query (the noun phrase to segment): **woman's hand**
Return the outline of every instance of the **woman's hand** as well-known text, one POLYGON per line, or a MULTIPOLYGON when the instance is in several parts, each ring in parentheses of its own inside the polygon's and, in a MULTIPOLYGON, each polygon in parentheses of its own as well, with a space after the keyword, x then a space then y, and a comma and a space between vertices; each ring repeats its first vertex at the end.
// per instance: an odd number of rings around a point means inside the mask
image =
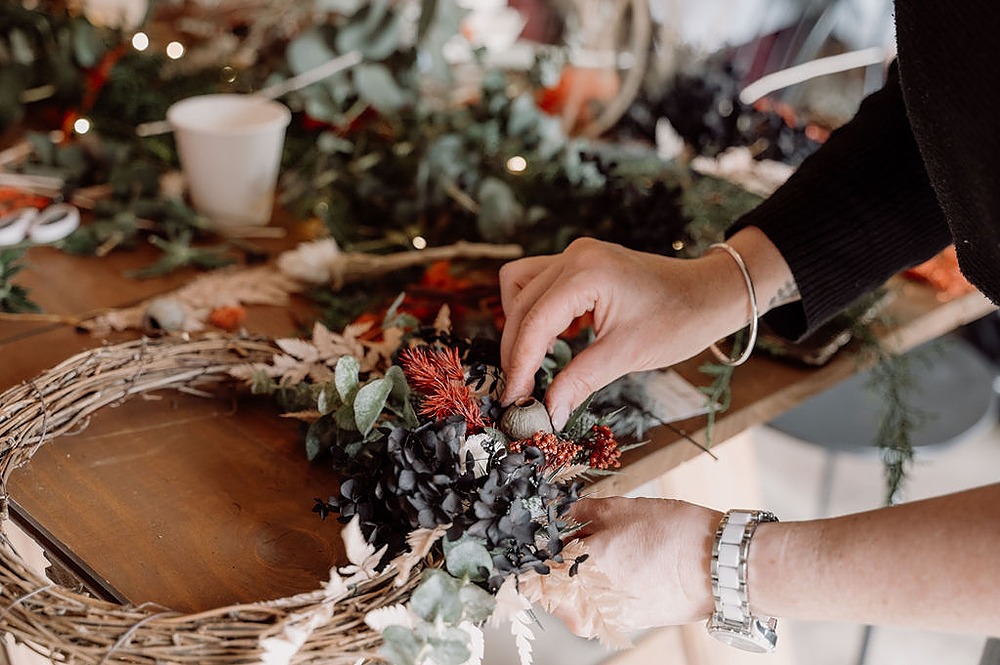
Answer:
MULTIPOLYGON (((609 498, 582 500, 575 504, 572 513, 574 519, 586 525, 579 533, 590 556, 581 566, 594 566, 609 578, 614 588, 630 599, 616 619, 626 630, 639 630, 658 626, 682 624, 707 619, 713 608, 710 577, 710 562, 712 542, 722 514, 715 511, 678 500, 609 498)), ((574 632, 579 634, 585 625, 576 607, 563 606, 554 612, 574 632)))
MULTIPOLYGON (((505 265, 500 272, 501 299, 507 318, 501 341, 501 361, 508 382, 503 402, 509 403, 532 392, 534 375, 550 346, 578 315, 593 311, 596 340, 560 371, 547 391, 546 402, 555 427, 561 428, 571 411, 595 391, 629 372, 667 367, 691 357, 718 340, 738 330, 748 323, 751 309, 743 275, 733 258, 722 251, 710 252, 698 259, 677 259, 628 249, 588 238, 573 242, 562 254, 526 258, 505 265)), ((760 313, 798 298, 798 291, 787 263, 769 239, 756 227, 744 228, 729 239, 729 244, 740 253, 752 277, 760 313)))
POLYGON ((501 341, 501 358, 507 381, 504 401, 509 403, 532 392, 534 375, 555 338, 578 316, 593 311, 596 340, 578 355, 556 376, 545 397, 554 425, 561 428, 571 411, 593 392, 629 372, 666 367, 693 356, 713 342, 739 329, 748 321, 748 297, 736 263, 723 252, 713 252, 700 259, 685 260, 644 253, 588 238, 573 242, 561 255, 528 257, 503 266, 500 273, 502 303, 507 317, 501 341))

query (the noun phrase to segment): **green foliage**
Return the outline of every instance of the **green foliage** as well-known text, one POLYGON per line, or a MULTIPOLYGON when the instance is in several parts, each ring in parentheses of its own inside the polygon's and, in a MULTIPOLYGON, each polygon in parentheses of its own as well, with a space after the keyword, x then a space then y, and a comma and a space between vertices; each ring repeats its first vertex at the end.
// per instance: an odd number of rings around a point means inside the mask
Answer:
POLYGON ((871 365, 870 374, 866 387, 882 402, 879 421, 873 443, 879 450, 882 458, 885 481, 885 504, 890 505, 899 502, 899 495, 905 482, 908 469, 914 460, 913 434, 926 422, 928 414, 913 404, 912 397, 919 388, 913 372, 913 363, 927 360, 920 353, 913 351, 906 354, 895 353, 886 348, 875 331, 871 321, 857 321, 851 335, 860 342, 861 348, 859 355, 861 362, 871 365))
POLYGON ((383 377, 372 377, 363 382, 361 378, 360 364, 356 358, 345 354, 339 358, 335 367, 333 383, 314 387, 312 407, 324 414, 308 427, 305 444, 307 456, 311 460, 328 451, 334 451, 335 456, 345 454, 349 458, 356 458, 370 447, 380 445, 386 434, 377 427, 384 420, 397 421, 408 427, 416 427, 419 421, 411 403, 410 389, 401 368, 392 365, 383 377))
POLYGON ((482 582, 489 578, 492 567, 492 557, 486 547, 478 540, 471 538, 463 538, 456 542, 445 541, 446 569, 455 578, 477 582, 482 582))
POLYGON ((728 410, 731 403, 731 381, 736 368, 734 366, 717 363, 705 363, 699 367, 699 371, 712 378, 711 383, 707 386, 700 386, 699 390, 706 395, 706 404, 708 408, 706 426, 706 445, 711 447, 714 428, 717 415, 728 410))
POLYGON ((36 312, 40 310, 37 304, 30 300, 27 289, 12 282, 13 278, 22 268, 21 264, 26 248, 22 246, 0 249, 0 312, 16 313, 23 312, 36 312))
POLYGON ((149 278, 165 275, 179 268, 188 266, 206 269, 213 269, 225 266, 233 263, 234 258, 225 255, 229 248, 227 244, 206 248, 195 247, 191 245, 192 236, 191 232, 183 232, 179 237, 173 240, 169 240, 156 236, 150 236, 149 242, 162 251, 161 257, 154 263, 142 269, 130 272, 130 276, 138 278, 149 278))
POLYGON ((45 11, 28 9, 16 2, 0 2, 0 119, 0 133, 26 117, 28 107, 43 100, 66 106, 78 103, 84 91, 82 70, 96 65, 121 37, 113 31, 98 30, 83 17, 71 15, 65 11, 45 11))
POLYGON ((496 603, 493 596, 469 580, 469 576, 463 573, 457 575, 452 569, 470 571, 482 564, 488 571, 491 567, 489 554, 484 546, 474 539, 463 538, 459 543, 446 547, 448 572, 436 569, 424 570, 420 584, 413 593, 408 606, 421 620, 412 630, 401 626, 390 626, 382 633, 383 643, 381 654, 393 665, 420 665, 429 661, 439 665, 460 665, 468 660, 470 653, 469 635, 458 626, 464 621, 481 625, 492 613, 496 603))
POLYGON ((462 615, 462 605, 458 596, 460 581, 440 570, 434 569, 424 570, 421 583, 414 592, 410 601, 410 609, 426 621, 433 622, 439 621, 452 624, 458 623, 462 615))

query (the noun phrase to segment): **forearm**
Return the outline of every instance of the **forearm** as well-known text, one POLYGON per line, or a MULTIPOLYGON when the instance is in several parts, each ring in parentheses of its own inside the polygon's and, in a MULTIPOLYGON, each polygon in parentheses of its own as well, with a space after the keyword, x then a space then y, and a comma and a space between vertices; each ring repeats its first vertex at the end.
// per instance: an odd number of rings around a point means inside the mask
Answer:
POLYGON ((954 632, 1000 635, 1000 512, 1000 483, 955 494, 832 519, 760 525, 753 540, 748 573, 752 607, 760 613, 780 617, 901 625, 954 632))
POLYGON ((758 227, 750 226, 739 231, 728 240, 728 244, 738 251, 744 260, 754 284, 760 313, 763 314, 779 306, 798 300, 800 296, 794 277, 789 266, 778 249, 758 227))
POLYGON ((866 99, 854 119, 833 133, 827 142, 805 161, 779 190, 735 223, 732 231, 756 225, 773 242, 791 268, 802 296, 801 305, 774 312, 768 321, 773 329, 792 339, 807 334, 903 268, 927 259, 952 241, 949 230, 925 171, 921 155, 911 132, 897 78, 892 75, 884 88, 866 99))

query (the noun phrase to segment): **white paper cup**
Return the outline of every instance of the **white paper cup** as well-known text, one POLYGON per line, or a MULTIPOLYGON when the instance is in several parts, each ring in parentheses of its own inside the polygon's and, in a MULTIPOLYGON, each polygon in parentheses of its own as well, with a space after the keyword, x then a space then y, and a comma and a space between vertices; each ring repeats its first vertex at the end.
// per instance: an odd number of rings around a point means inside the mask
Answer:
POLYGON ((174 104, 167 110, 167 119, 173 130, 183 171, 193 206, 219 225, 266 225, 270 220, 285 131, 291 117, 290 111, 280 102, 249 95, 219 94, 190 97, 174 104))

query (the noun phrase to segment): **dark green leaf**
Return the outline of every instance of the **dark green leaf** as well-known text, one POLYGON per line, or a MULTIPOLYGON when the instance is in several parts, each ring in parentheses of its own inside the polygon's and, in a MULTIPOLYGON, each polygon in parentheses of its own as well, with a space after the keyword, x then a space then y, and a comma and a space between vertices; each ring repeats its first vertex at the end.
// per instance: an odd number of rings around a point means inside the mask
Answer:
POLYGON ((337 442, 337 429, 335 419, 329 416, 323 416, 310 424, 306 434, 306 449, 307 457, 310 461, 315 459, 318 455, 334 446, 337 442))

